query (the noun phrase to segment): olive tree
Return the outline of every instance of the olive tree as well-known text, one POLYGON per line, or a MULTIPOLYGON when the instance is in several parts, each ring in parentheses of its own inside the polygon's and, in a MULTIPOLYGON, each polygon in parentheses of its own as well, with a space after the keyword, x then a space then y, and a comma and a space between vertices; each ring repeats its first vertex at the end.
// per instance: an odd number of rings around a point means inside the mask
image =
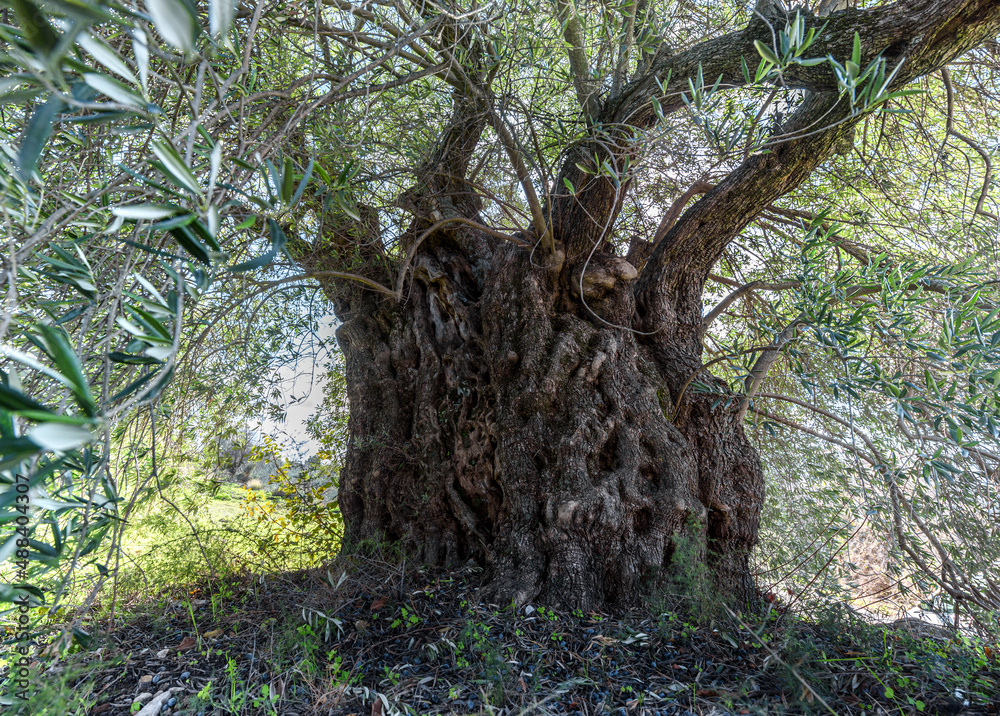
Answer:
MULTIPOLYGON (((692 538, 720 590, 746 601, 755 593, 748 559, 757 542, 765 490, 761 456, 745 430, 754 421, 801 430, 831 445, 886 494, 885 526, 911 561, 957 597, 988 607, 998 598, 984 565, 959 569, 951 540, 920 509, 940 475, 986 485, 996 480, 997 454, 982 442, 997 438, 998 328, 991 284, 976 272, 997 264, 981 250, 995 238, 990 150, 955 123, 973 87, 993 91, 991 45, 1000 27, 1000 7, 986 0, 906 0, 853 7, 785 7, 779 3, 596 3, 326 2, 288 5, 209 3, 207 17, 180 0, 150 0, 147 15, 111 6, 92 18, 70 3, 54 3, 69 20, 55 28, 19 2, 22 52, 52 58, 76 42, 84 49, 57 69, 80 80, 45 83, 52 66, 25 72, 45 104, 24 119, 20 179, 25 186, 38 155, 47 179, 57 170, 30 132, 68 114, 98 114, 119 132, 102 140, 137 163, 124 174, 107 165, 94 212, 171 252, 174 281, 271 286, 316 281, 335 310, 351 417, 339 497, 349 550, 372 538, 399 542, 425 564, 456 565, 471 559, 489 569, 489 593, 499 599, 590 607, 628 605, 675 570, 678 543, 692 538), (247 279, 282 257, 290 260, 279 277, 247 279), (977 185, 947 196, 940 178, 977 185), (891 176, 861 168, 902 164, 891 176), (928 108, 943 99, 947 110, 931 118, 928 108), (92 58, 111 73, 87 70, 92 58), (964 149, 966 165, 947 157, 964 149)), ((33 229, 35 252, 69 210, 48 197, 50 221, 33 229)), ((119 324, 136 339, 180 344, 137 324, 119 324)))

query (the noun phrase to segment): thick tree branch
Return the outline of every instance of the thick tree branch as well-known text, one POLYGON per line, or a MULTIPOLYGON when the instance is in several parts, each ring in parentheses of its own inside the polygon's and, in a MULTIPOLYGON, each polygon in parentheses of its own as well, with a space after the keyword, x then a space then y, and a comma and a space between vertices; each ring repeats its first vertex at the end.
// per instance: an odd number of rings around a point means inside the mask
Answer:
POLYGON ((677 345, 685 334, 692 343, 689 349, 696 352, 702 324, 701 293, 709 270, 732 239, 767 206, 802 182, 828 156, 839 137, 852 126, 849 102, 834 95, 813 93, 791 119, 788 128, 793 132, 807 132, 818 123, 832 125, 817 133, 779 145, 767 153, 755 153, 689 209, 658 244, 642 272, 636 288, 638 305, 647 320, 643 330, 651 330, 664 324, 676 326, 677 335, 665 335, 655 341, 677 345))
POLYGON ((694 196, 705 193, 712 188, 712 184, 703 179, 699 179, 693 184, 680 196, 675 199, 666 213, 659 222, 652 241, 648 241, 638 236, 633 237, 627 256, 627 260, 638 269, 641 269, 655 247, 676 221, 686 206, 694 196))
POLYGON ((619 93, 626 79, 634 38, 636 15, 636 4, 634 0, 630 2, 626 2, 622 7, 625 17, 625 27, 622 32, 617 61, 615 65, 610 95, 614 97, 619 93))
POLYGON ((461 91, 468 97, 476 102, 477 107, 487 115, 491 125, 506 153, 527 201, 531 213, 535 235, 548 254, 554 254, 554 244, 551 230, 542 205, 532 182, 531 175, 521 147, 511 132, 506 121, 497 110, 492 95, 467 76, 460 64, 449 50, 442 48, 442 53, 452 64, 454 70, 460 81, 461 91))
POLYGON ((660 222, 654 235, 653 242, 654 246, 660 242, 674 224, 691 199, 698 195, 706 193, 714 187, 711 183, 703 179, 699 179, 686 190, 681 196, 674 200, 669 209, 660 222))
MULTIPOLYGON (((895 83, 902 84, 942 66, 946 57, 956 57, 996 33, 998 9, 991 0, 902 0, 891 5, 862 10, 846 9, 822 19, 812 18, 809 27, 826 27, 806 53, 812 57, 831 56, 840 60, 851 57, 854 34, 858 32, 862 45, 862 63, 866 64, 881 51, 893 66, 902 56, 910 59, 895 83)), ((649 98, 658 96, 663 112, 675 111, 683 106, 681 94, 687 90, 687 81, 701 68, 707 83, 721 77, 720 87, 742 86, 745 82, 741 60, 745 58, 752 68, 760 61, 754 44, 756 40, 773 45, 772 28, 762 19, 755 17, 743 30, 706 41, 656 64, 648 74, 631 82, 616 100, 605 107, 601 117, 604 122, 648 126, 655 115, 649 98)), ((812 67, 790 66, 783 71, 782 79, 786 87, 821 92, 839 89, 834 74, 825 64, 812 67)), ((786 18, 777 16, 767 20, 773 25, 783 25, 786 18)))
POLYGON ((587 119, 592 120, 598 116, 600 106, 597 95, 598 88, 591 75, 585 48, 585 39, 582 22, 571 0, 554 0, 557 18, 562 26, 566 48, 578 101, 587 119))
POLYGON ((756 394, 773 364, 784 349, 796 336, 797 329, 807 323, 802 314, 792 321, 773 339, 771 344, 761 353, 751 370, 745 381, 745 393, 739 405, 738 414, 740 421, 745 416, 751 400, 756 394))
MULTIPOLYGON (((677 333, 689 333, 690 351, 698 351, 693 338, 700 334, 702 286, 710 268, 728 244, 757 214, 805 180, 863 115, 843 96, 813 91, 785 127, 788 136, 795 137, 776 146, 766 153, 755 153, 686 212, 657 247, 644 268, 636 288, 639 309, 645 314, 644 330, 652 330, 663 324, 678 326, 677 333)), ((896 89, 917 76, 939 69, 943 64, 1000 30, 1000 5, 982 0, 943 3, 905 2, 877 11, 865 11, 869 26, 861 29, 884 41, 896 37, 898 42, 884 53, 887 57, 903 51, 907 56, 889 90, 896 89), (924 29, 916 39, 895 35, 895 28, 914 25, 924 29)), ((658 335, 654 342, 678 344, 681 335, 658 335)), ((830 18, 855 17, 857 11, 845 11, 830 18)), ((872 38, 861 34, 863 46, 871 47, 872 38)))
MULTIPOLYGON (((880 54, 891 67, 900 67, 888 91, 895 90, 918 77, 933 71, 1000 31, 1000 6, 992 0, 903 0, 892 5, 863 10, 848 9, 808 23, 815 27, 828 23, 806 54, 844 59, 850 57, 855 33, 861 38, 862 66, 880 54)), ((726 242, 768 204, 796 186, 829 154, 836 142, 846 137, 859 117, 844 97, 839 104, 829 96, 840 89, 828 64, 812 67, 788 66, 781 76, 786 86, 811 90, 795 126, 785 127, 789 139, 770 154, 752 154, 742 166, 689 211, 701 237, 712 234, 726 242), (760 191, 768 200, 743 213, 735 223, 722 216, 724 226, 701 225, 706 219, 703 211, 710 207, 714 217, 732 212, 722 207, 736 190, 742 196, 760 191)), ((785 19, 774 17, 771 24, 755 17, 744 30, 700 43, 687 51, 658 61, 646 75, 626 85, 621 94, 605 105, 600 118, 603 127, 650 127, 658 120, 651 99, 657 97, 662 114, 684 107, 682 97, 689 79, 701 71, 707 82, 719 78, 721 88, 744 85, 742 60, 755 67, 759 57, 753 41, 773 44, 772 25, 785 19)), ((570 257, 590 250, 599 237, 604 220, 616 214, 621 197, 614 198, 615 185, 605 176, 591 180, 575 166, 589 155, 587 146, 569 153, 555 189, 562 194, 554 201, 553 222, 557 237, 565 242, 570 257), (578 189, 572 198, 564 193, 562 177, 578 189)), ((713 253, 681 240, 682 251, 695 250, 707 258, 713 253)), ((617 142, 623 155, 635 150, 632 142, 617 142)), ((657 267, 648 265, 645 271, 655 271, 657 267)), ((666 252, 659 259, 671 259, 666 252)))
POLYGON ((447 194, 460 195, 467 190, 465 179, 470 161, 489 122, 488 115, 475 100, 455 91, 453 98, 454 103, 451 117, 446 128, 425 161, 416 171, 418 186, 415 191, 435 194, 443 196, 447 194))

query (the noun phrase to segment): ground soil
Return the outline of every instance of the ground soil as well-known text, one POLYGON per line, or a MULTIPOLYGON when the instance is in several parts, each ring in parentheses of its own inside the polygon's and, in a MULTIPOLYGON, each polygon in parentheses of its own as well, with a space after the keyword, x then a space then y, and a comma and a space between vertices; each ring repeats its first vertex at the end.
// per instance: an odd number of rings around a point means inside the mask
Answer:
POLYGON ((666 594, 643 609, 618 614, 554 612, 543 607, 512 608, 484 603, 478 597, 483 575, 475 569, 429 572, 381 562, 357 560, 344 579, 342 563, 316 570, 273 576, 248 575, 230 582, 171 591, 154 603, 134 604, 112 625, 93 623, 96 639, 89 649, 71 655, 42 657, 34 669, 47 678, 74 674, 75 688, 91 692, 89 714, 128 715, 137 695, 172 688, 177 703, 162 714, 230 713, 298 715, 483 714, 541 714, 667 716, 800 713, 999 713, 1000 664, 989 647, 915 641, 906 634, 846 622, 817 624, 783 612, 779 601, 766 602, 764 614, 735 618, 723 612, 711 615, 682 596, 666 594), (274 707, 258 701, 266 686, 274 707), (212 693, 212 703, 196 695, 212 693))

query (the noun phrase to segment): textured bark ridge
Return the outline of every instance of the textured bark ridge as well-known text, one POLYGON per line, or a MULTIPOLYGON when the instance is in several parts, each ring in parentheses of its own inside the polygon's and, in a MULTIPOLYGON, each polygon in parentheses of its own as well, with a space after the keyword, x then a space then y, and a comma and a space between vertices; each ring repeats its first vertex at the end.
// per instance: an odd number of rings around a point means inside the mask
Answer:
MULTIPOLYGON (((756 18, 741 30, 662 57, 589 114, 621 134, 567 151, 561 174, 576 191, 550 196, 547 227, 530 227, 509 242, 481 224, 479 191, 465 176, 483 131, 491 125, 503 143, 506 130, 491 104, 487 75, 469 65, 470 82, 457 86, 452 119, 398 204, 414 217, 392 256, 384 252, 377 212, 361 206, 360 221, 328 219, 316 204, 321 223, 317 243, 292 242, 294 257, 319 278, 342 323, 337 335, 347 361, 351 435, 339 493, 349 549, 368 539, 397 541, 424 563, 453 566, 473 559, 490 571, 489 590, 498 601, 545 602, 579 608, 626 606, 659 580, 679 569, 678 536, 694 537, 721 593, 747 601, 754 593, 747 558, 756 541, 764 489, 759 459, 743 434, 738 401, 716 400, 727 388, 702 368, 703 294, 707 275, 730 241, 766 207, 799 185, 850 133, 864 114, 845 99, 828 68, 789 69, 785 81, 811 92, 782 128, 786 139, 748 157, 647 245, 636 237, 633 263, 609 253, 609 237, 629 186, 581 170, 580 162, 606 151, 618 167, 635 149, 628 137, 655 122, 651 96, 663 92, 662 112, 675 112, 689 77, 703 67, 705 77, 723 75, 725 85, 743 83, 742 56, 755 56, 754 40, 772 42, 770 24, 756 18), (716 386, 715 394, 690 387, 693 381, 716 386), (372 289, 400 284, 399 293, 372 289)), ((862 67, 879 53, 899 69, 890 90, 943 65, 1000 31, 1000 5, 993 0, 910 0, 890 6, 832 14, 815 53, 849 57, 856 31, 861 38, 862 67)), ((513 163, 520 149, 507 146, 513 163)))
MULTIPOLYGON (((671 570, 676 535, 708 536, 709 560, 727 591, 747 598, 752 592, 745 559, 756 538, 763 486, 759 460, 737 424, 701 404, 690 405, 675 426, 673 398, 689 375, 668 375, 635 332, 601 323, 584 310, 560 311, 552 304, 552 277, 541 270, 531 270, 525 252, 511 248, 501 259, 497 270, 519 279, 495 283, 483 297, 484 334, 488 336, 495 397, 495 471, 506 497, 490 561, 494 572, 493 590, 520 603, 537 598, 578 607, 627 604, 671 570)), ((632 313, 632 285, 621 280, 601 301, 608 323, 632 313)))

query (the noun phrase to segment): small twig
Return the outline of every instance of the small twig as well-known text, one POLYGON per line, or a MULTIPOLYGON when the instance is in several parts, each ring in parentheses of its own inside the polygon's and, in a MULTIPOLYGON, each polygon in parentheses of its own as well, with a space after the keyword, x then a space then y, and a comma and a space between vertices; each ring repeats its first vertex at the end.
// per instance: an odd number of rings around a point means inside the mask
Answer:
POLYGON ((705 193, 711 190, 715 186, 703 178, 698 180, 693 184, 679 197, 673 202, 667 212, 661 220, 654 235, 653 242, 654 246, 659 243, 672 227, 689 201, 696 195, 705 193))
POLYGON ((733 302, 742 296, 756 290, 767 290, 774 291, 785 290, 799 287, 802 283, 796 279, 768 284, 762 281, 754 281, 738 287, 717 304, 715 308, 703 319, 701 330, 703 334, 714 320, 720 316, 733 302))
POLYGON ((964 134, 954 129, 953 113, 954 99, 954 90, 949 70, 942 67, 941 74, 946 90, 947 106, 946 129, 946 135, 953 136, 965 143, 979 154, 985 165, 985 174, 981 191, 973 214, 985 216, 992 219, 1000 224, 1000 216, 982 208, 987 197, 992 177, 992 163, 989 153, 973 140, 964 134))
POLYGON ((155 412, 153 402, 149 404, 151 427, 151 451, 152 473, 157 486, 157 491, 161 498, 181 516, 188 525, 196 541, 204 559, 210 570, 210 579, 216 579, 215 569, 199 536, 198 531, 188 517, 186 513, 164 494, 159 475, 156 454, 155 412))

